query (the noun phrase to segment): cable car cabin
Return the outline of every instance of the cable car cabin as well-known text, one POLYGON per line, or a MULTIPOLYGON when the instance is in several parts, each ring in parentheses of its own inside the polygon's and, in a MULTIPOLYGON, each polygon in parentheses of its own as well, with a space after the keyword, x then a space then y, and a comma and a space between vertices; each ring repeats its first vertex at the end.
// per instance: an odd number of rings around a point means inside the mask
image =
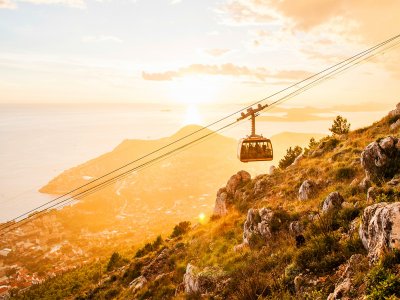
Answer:
POLYGON ((241 162, 267 161, 273 160, 273 149, 271 141, 269 139, 261 137, 251 137, 245 138, 240 140, 238 146, 238 157, 241 162))

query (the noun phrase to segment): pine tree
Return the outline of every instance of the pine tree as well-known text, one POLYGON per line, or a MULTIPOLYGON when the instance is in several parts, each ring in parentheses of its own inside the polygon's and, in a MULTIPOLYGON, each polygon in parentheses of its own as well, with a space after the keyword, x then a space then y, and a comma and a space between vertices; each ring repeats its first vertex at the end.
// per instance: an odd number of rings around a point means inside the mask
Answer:
POLYGON ((337 116, 329 130, 334 134, 340 135, 345 134, 346 134, 349 132, 350 126, 351 124, 347 122, 347 119, 339 115, 340 116, 337 116))

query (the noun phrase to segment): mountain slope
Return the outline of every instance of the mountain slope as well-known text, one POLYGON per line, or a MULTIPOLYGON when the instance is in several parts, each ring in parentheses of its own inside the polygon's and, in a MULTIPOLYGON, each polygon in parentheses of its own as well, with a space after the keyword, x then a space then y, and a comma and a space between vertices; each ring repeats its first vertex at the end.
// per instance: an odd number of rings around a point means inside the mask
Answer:
POLYGON ((106 273, 99 278, 95 278, 88 284, 72 289, 73 284, 88 266, 57 278, 52 282, 37 286, 19 297, 32 299, 39 295, 50 300, 57 285, 63 286, 62 297, 68 297, 74 295, 76 299, 244 299, 341 299, 382 299, 399 297, 400 275, 400 256, 396 248, 398 237, 394 231, 400 229, 395 218, 400 217, 400 173, 398 139, 387 136, 399 130, 400 108, 395 116, 391 115, 367 128, 359 129, 341 137, 326 137, 301 160, 284 170, 277 170, 271 175, 263 175, 250 179, 248 174, 242 171, 231 177, 225 187, 218 195, 216 205, 226 204, 227 213, 213 217, 207 224, 198 224, 192 227, 185 223, 178 224, 169 238, 159 238, 146 245, 136 253, 135 257, 122 257, 115 253, 103 267, 106 273), (368 224, 367 219, 373 217, 375 206, 382 210, 397 206, 397 211, 378 218, 368 224), (392 224, 380 233, 380 226, 368 231, 371 236, 365 236, 365 226, 374 226, 378 219, 392 224), (374 159, 368 160, 373 151, 386 151, 386 158, 380 154, 384 166, 374 165, 374 159), (394 243, 386 246, 380 242, 369 248, 375 240, 386 235, 392 236, 394 243), (373 172, 383 174, 378 181, 372 176, 373 172), (67 279, 71 282, 65 286, 60 283, 67 279), (364 162, 360 164, 361 154, 364 162), (366 174, 372 179, 365 179, 366 174))

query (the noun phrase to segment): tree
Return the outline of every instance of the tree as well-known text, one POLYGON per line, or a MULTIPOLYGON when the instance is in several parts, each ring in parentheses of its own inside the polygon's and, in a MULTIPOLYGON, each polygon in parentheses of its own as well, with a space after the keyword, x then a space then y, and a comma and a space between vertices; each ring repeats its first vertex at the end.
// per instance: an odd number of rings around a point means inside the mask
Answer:
POLYGON ((337 116, 329 130, 334 134, 340 135, 348 133, 350 128, 351 123, 348 123, 347 119, 339 115, 340 116, 337 116))
POLYGON ((170 237, 173 238, 180 236, 186 233, 190 230, 191 223, 188 221, 185 221, 181 222, 177 225, 174 228, 172 233, 170 237))
POLYGON ((291 148, 287 149, 286 154, 279 162, 279 168, 284 169, 291 165, 298 156, 302 153, 303 149, 299 146, 295 146, 294 148, 290 147, 291 148))
POLYGON ((304 154, 307 155, 309 154, 310 150, 314 149, 319 143, 316 141, 314 137, 312 137, 309 141, 308 147, 306 148, 304 148, 304 154))

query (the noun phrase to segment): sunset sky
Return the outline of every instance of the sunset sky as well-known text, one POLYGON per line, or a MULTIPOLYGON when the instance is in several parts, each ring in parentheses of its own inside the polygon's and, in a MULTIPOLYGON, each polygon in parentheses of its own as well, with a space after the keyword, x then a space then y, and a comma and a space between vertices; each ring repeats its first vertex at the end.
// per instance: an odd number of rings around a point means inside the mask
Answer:
MULTIPOLYGON (((0 103, 123 103, 245 103, 262 98, 341 60, 400 33, 400 0, 305 0, 299 1, 279 0, 222 0, 218 1, 172 0, 0 0, 0 103)), ((381 109, 377 106, 365 107, 366 103, 379 103, 385 110, 400 100, 400 47, 389 52, 309 91, 296 98, 296 106, 322 106, 355 105, 357 109, 381 109)))

